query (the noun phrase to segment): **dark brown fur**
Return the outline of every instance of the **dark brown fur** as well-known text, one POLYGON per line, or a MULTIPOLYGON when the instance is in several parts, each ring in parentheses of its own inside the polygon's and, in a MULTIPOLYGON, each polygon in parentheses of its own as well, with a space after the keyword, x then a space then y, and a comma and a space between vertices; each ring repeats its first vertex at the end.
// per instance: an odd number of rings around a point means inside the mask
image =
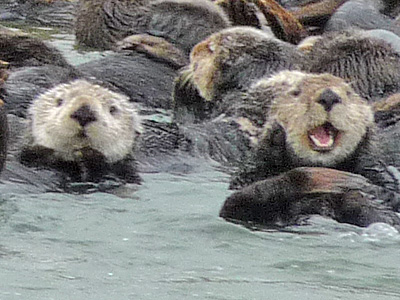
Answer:
POLYGON ((360 32, 343 32, 339 33, 326 34, 315 43, 309 55, 311 61, 307 70, 314 73, 322 73, 326 72, 342 78, 349 82, 358 94, 371 101, 375 101, 388 96, 400 90, 400 54, 393 49, 390 45, 381 40, 365 36, 360 32))
POLYGON ((194 119, 202 119, 229 112, 235 110, 237 97, 231 95, 247 89, 252 82, 262 77, 267 77, 280 70, 293 69, 300 69, 302 61, 302 54, 291 44, 281 41, 261 31, 251 27, 232 27, 214 34, 195 46, 192 50, 190 64, 183 71, 175 83, 174 99, 175 115, 178 121, 185 118, 184 114, 188 111, 194 114, 194 119))

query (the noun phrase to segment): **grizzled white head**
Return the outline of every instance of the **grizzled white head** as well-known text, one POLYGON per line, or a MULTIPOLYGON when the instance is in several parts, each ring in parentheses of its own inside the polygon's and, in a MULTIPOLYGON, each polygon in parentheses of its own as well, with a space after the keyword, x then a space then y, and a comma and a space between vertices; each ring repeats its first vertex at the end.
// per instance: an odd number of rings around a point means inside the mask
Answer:
POLYGON ((69 161, 74 161, 82 148, 89 147, 102 153, 108 162, 112 163, 122 159, 132 152, 138 135, 142 132, 140 119, 133 105, 126 96, 111 91, 101 86, 90 83, 85 80, 78 80, 65 84, 61 84, 49 90, 35 99, 29 109, 29 113, 31 125, 31 134, 33 138, 33 144, 53 149, 60 158, 69 161))

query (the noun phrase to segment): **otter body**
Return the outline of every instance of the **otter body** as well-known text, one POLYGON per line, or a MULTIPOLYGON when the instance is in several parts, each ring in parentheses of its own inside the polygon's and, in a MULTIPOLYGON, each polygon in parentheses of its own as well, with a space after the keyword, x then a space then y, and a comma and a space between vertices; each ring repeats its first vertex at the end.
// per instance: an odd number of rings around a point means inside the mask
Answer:
POLYGON ((391 17, 387 15, 395 9, 394 3, 389 3, 389 1, 380 1, 372 0, 368 1, 362 0, 352 0, 348 1, 338 8, 336 12, 331 16, 324 29, 326 31, 335 31, 344 30, 352 28, 363 29, 367 30, 374 29, 382 29, 392 31, 396 34, 400 34, 400 28, 391 17))
POLYGON ((0 27, 0 60, 8 62, 11 68, 16 68, 20 67, 33 66, 54 65, 62 67, 68 66, 68 63, 59 51, 53 47, 48 45, 41 40, 23 33, 17 33, 4 27, 0 27))
POLYGON ((3 0, 0 4, 0 21, 14 21, 43 26, 56 27, 62 30, 73 31, 75 20, 75 13, 78 1, 79 0, 55 0, 57 1, 49 0, 3 0))
POLYGON ((372 147, 371 138, 374 126, 374 118, 372 109, 366 101, 357 95, 345 81, 337 77, 327 74, 314 75, 296 71, 283 71, 268 79, 259 81, 252 86, 245 97, 249 103, 260 102, 267 108, 265 125, 259 130, 253 159, 254 170, 248 174, 251 182, 284 172, 296 167, 305 166, 316 166, 337 168, 347 171, 363 170, 356 165, 361 162, 360 157, 371 152, 372 147))

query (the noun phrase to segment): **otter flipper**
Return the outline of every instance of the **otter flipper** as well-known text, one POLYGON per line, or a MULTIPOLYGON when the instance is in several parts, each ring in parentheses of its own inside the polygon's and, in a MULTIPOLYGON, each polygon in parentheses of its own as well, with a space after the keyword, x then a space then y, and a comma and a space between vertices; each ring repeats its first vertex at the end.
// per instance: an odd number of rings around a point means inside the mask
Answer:
POLYGON ((396 227, 400 228, 400 219, 393 209, 393 203, 398 203, 399 195, 372 184, 365 178, 356 174, 325 168, 302 168, 294 169, 281 175, 257 182, 234 193, 226 200, 220 212, 220 216, 224 219, 267 226, 283 226, 299 224, 305 218, 313 214, 318 214, 335 219, 336 221, 361 226, 367 226, 375 222, 384 222, 396 227))

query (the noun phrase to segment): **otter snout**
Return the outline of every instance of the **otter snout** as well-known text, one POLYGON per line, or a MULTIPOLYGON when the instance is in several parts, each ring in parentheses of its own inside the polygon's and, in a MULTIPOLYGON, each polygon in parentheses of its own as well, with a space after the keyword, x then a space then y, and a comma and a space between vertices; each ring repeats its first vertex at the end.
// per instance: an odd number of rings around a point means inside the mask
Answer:
POLYGON ((324 107, 325 111, 329 112, 335 104, 341 103, 342 101, 339 95, 338 95, 334 92, 331 89, 327 88, 320 94, 317 100, 318 104, 319 103, 324 107))
POLYGON ((84 127, 89 124, 96 121, 97 119, 96 115, 95 114, 91 109, 89 105, 84 105, 70 115, 71 118, 75 120, 83 127, 84 127))

